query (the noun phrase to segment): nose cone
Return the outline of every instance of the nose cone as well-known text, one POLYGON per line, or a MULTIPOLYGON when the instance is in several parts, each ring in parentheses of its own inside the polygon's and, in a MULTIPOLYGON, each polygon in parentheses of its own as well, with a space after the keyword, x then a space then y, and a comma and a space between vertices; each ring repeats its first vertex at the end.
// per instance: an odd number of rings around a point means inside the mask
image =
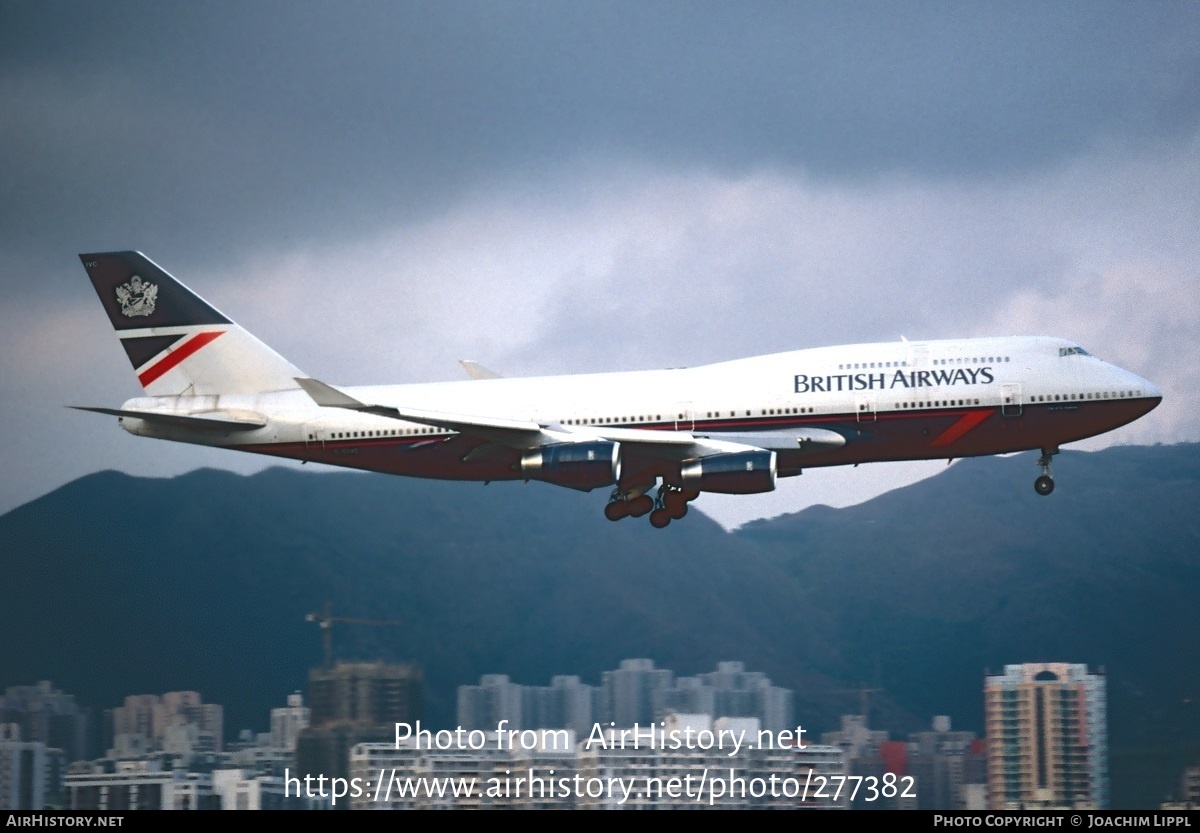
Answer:
POLYGON ((1136 389, 1140 391, 1142 397, 1153 402, 1152 407, 1156 407, 1161 401, 1163 396, 1162 390, 1149 381, 1133 374, 1129 374, 1136 380, 1136 389))
POLYGON ((1113 397, 1117 400, 1113 415, 1120 418, 1122 425, 1140 418, 1155 409, 1161 403, 1163 396, 1162 390, 1148 380, 1128 370, 1110 365, 1112 368, 1104 384, 1109 386, 1113 397))
POLYGON ((1105 385, 1111 385, 1118 391, 1123 391, 1125 396, 1141 400, 1151 405, 1147 411, 1158 405, 1163 397, 1161 389, 1148 380, 1129 370, 1111 365, 1105 385))

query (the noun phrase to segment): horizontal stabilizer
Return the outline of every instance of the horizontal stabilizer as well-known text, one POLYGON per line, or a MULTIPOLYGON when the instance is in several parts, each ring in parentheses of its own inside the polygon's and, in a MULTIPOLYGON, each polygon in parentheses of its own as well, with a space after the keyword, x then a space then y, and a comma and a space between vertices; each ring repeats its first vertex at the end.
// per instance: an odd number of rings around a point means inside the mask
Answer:
POLYGON ((183 414, 167 412, 131 410, 81 406, 67 406, 73 409, 120 417, 133 418, 164 425, 210 430, 233 431, 247 431, 264 427, 268 421, 260 415, 243 412, 235 413, 224 411, 209 411, 192 414, 183 414))

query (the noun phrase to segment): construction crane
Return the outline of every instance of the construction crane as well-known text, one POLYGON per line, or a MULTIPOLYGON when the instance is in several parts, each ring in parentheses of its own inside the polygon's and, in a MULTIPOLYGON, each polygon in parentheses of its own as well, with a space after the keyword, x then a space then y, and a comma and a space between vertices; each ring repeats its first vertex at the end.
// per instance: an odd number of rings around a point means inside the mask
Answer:
POLYGON ((878 688, 869 688, 864 686, 857 689, 843 689, 833 690, 831 694, 855 694, 859 695, 861 712, 864 722, 864 726, 869 725, 869 702, 871 694, 880 693, 884 693, 886 689, 878 688))
POLYGON ((353 624, 382 627, 387 626, 403 626, 403 622, 392 620, 373 620, 332 616, 331 603, 326 601, 323 613, 308 613, 304 621, 317 623, 321 630, 323 639, 324 667, 328 671, 332 666, 332 627, 334 623, 353 624))

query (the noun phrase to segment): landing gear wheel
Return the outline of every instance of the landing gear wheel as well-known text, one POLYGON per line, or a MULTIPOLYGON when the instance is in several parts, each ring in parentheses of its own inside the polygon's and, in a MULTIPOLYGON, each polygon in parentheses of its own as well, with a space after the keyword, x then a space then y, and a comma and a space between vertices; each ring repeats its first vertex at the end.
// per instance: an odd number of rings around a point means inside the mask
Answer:
POLYGON ((654 510, 650 515, 650 522, 655 528, 662 529, 669 525, 671 520, 671 516, 668 510, 664 508, 660 508, 654 510))
POLYGON ((672 519, 682 519, 688 512, 687 501, 682 493, 677 491, 672 491, 666 493, 663 497, 663 505, 672 519))
POLYGON ((612 521, 618 521, 630 514, 629 504, 623 500, 616 500, 607 504, 604 510, 605 517, 612 521))
POLYGON ((1042 455, 1036 463, 1042 468, 1042 475, 1035 480, 1035 491, 1042 496, 1046 496, 1052 493, 1054 489, 1054 482, 1052 478, 1051 463, 1053 456, 1058 453, 1058 447, 1042 448, 1042 455))
POLYGON ((628 502, 628 514, 632 517, 640 517, 652 511, 654 507, 654 500, 648 495, 642 495, 633 499, 628 502))

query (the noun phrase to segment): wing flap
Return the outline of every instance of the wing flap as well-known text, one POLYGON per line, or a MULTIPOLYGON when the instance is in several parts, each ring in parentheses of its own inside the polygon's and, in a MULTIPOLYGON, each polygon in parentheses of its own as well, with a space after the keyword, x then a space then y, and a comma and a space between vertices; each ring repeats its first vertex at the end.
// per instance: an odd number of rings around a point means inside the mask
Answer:
POLYGON ((804 452, 827 451, 843 447, 846 443, 846 438, 841 434, 832 430, 816 428, 797 428, 751 434, 730 434, 708 435, 715 439, 773 451, 804 452))

